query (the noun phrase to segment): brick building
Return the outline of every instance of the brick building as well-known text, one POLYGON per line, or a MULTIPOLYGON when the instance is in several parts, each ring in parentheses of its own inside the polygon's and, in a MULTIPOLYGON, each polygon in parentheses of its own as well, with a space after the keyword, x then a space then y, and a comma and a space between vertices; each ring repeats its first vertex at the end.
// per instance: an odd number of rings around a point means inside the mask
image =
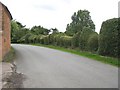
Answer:
POLYGON ((8 9, 5 5, 0 2, 0 59, 1 61, 8 52, 9 52, 11 44, 10 46, 11 41, 10 43, 11 40, 10 37, 11 23, 10 23, 12 19, 12 17, 8 9))

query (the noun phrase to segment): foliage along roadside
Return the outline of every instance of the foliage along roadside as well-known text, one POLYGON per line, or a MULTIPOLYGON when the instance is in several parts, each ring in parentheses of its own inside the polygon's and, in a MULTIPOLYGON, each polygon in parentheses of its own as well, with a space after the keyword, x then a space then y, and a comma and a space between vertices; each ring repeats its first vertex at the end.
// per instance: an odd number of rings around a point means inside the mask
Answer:
MULTIPOLYGON (((20 23, 14 20, 12 21, 11 25, 12 29, 11 38, 12 43, 16 43, 33 44, 37 44, 50 45, 57 46, 65 48, 69 48, 74 50, 74 49, 78 48, 79 52, 81 51, 84 52, 91 52, 91 53, 109 57, 119 58, 120 55, 118 51, 119 48, 118 43, 120 42, 120 38, 118 38, 118 33, 120 32, 118 26, 119 19, 117 18, 110 19, 103 22, 100 31, 100 33, 95 32, 95 25, 91 18, 90 13, 88 10, 79 10, 79 11, 74 13, 71 18, 72 20, 72 22, 71 23, 67 25, 66 30, 65 32, 59 32, 58 29, 54 28, 48 29, 44 28, 41 26, 35 26, 30 29, 26 28, 20 23)), ((111 60, 110 58, 106 58, 106 61, 111 62, 111 60)), ((95 57, 97 56, 92 55, 95 57)))
POLYGON ((12 63, 15 57, 15 51, 13 47, 11 47, 9 52, 7 53, 3 59, 3 62, 8 62, 12 63))

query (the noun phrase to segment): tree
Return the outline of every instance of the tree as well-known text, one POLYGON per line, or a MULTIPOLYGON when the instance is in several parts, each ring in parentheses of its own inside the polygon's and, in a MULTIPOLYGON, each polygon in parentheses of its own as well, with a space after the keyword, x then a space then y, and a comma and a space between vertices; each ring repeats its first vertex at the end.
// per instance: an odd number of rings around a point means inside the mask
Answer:
POLYGON ((95 31, 95 26, 91 18, 90 13, 88 10, 79 10, 76 14, 76 12, 72 15, 71 20, 72 18, 72 22, 69 24, 67 24, 66 32, 64 32, 68 35, 72 36, 77 33, 82 31, 84 27, 88 27, 89 28, 93 31, 95 31))
POLYGON ((30 30, 24 27, 26 26, 24 26, 20 23, 14 20, 12 21, 11 22, 11 42, 14 43, 18 43, 18 40, 28 33, 29 31, 30 30))
POLYGON ((16 33, 19 29, 18 25, 15 20, 12 20, 11 23, 11 42, 17 42, 17 39, 14 37, 16 37, 16 33))
POLYGON ((36 35, 43 34, 44 35, 48 35, 50 31, 50 30, 47 29, 40 26, 33 26, 31 29, 31 33, 35 34, 36 35))
POLYGON ((59 33, 59 32, 57 28, 51 28, 52 32, 52 34, 54 34, 59 33))

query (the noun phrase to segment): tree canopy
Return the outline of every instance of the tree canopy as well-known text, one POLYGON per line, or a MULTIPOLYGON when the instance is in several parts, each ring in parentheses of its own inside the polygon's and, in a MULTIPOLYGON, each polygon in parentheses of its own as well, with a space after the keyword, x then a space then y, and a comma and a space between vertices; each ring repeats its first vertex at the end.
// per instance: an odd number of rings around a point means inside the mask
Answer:
POLYGON ((92 20, 90 14, 91 13, 87 10, 79 10, 79 11, 74 13, 71 18, 72 20, 73 21, 69 24, 67 24, 66 32, 64 32, 68 35, 72 36, 77 33, 82 31, 84 27, 88 27, 93 31, 95 31, 95 25, 92 20))

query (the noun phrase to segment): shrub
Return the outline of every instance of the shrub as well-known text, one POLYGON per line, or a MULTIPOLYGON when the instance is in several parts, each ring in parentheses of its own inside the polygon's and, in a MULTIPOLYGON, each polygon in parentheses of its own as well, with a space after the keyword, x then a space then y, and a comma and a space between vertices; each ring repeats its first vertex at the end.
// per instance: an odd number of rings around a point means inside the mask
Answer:
POLYGON ((26 35, 20 38, 21 39, 16 42, 23 43, 30 43, 29 38, 29 37, 33 35, 34 34, 28 33, 26 35))
POLYGON ((64 47, 68 48, 72 47, 71 46, 72 37, 68 36, 64 36, 62 37, 63 45, 64 47))
POLYGON ((88 51, 92 52, 96 52, 98 49, 98 35, 95 31, 95 33, 91 34, 88 40, 87 45, 88 51))
POLYGON ((44 36, 43 39, 45 45, 48 45, 49 43, 49 36, 47 35, 48 36, 44 36))
POLYGON ((90 35, 94 33, 94 31, 92 31, 92 29, 88 27, 85 27, 82 31, 80 35, 79 44, 80 49, 83 51, 88 51, 87 48, 88 50, 87 46, 88 40, 90 36, 90 35))
POLYGON ((28 38, 29 42, 30 43, 36 43, 37 35, 32 35, 28 38))
POLYGON ((15 57, 15 51, 13 47, 11 47, 9 52, 4 56, 3 61, 4 62, 13 62, 15 57))
POLYGON ((80 47, 79 46, 79 42, 80 36, 80 32, 79 32, 75 34, 74 35, 72 39, 72 43, 70 44, 72 44, 72 48, 80 47))
POLYGON ((49 43, 53 45, 56 45, 56 41, 55 38, 56 34, 50 34, 49 37, 49 43))
POLYGON ((118 29, 119 31, 118 26, 118 19, 117 18, 113 18, 113 19, 108 20, 102 23, 102 24, 99 36, 99 51, 98 51, 100 55, 108 56, 117 57, 118 55, 118 41, 120 41, 120 38, 118 38, 118 29))
POLYGON ((40 37, 39 35, 39 40, 40 44, 44 44, 44 39, 45 35, 41 35, 40 37))

